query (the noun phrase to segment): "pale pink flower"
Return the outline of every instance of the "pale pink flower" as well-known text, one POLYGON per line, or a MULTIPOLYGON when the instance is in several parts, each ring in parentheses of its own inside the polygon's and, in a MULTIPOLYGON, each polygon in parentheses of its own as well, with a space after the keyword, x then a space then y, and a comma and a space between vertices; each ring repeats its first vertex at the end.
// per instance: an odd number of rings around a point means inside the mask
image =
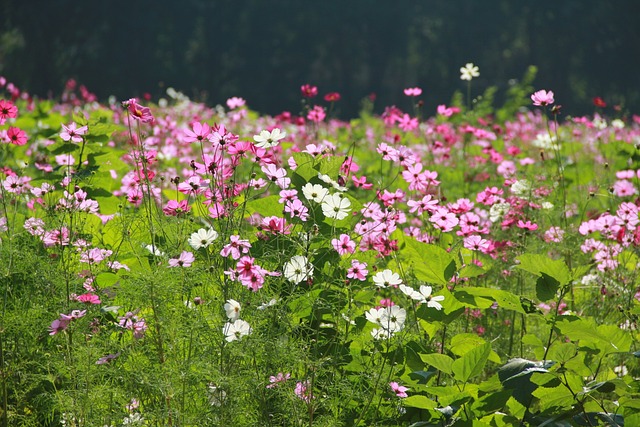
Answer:
POLYGON ((241 257, 241 253, 244 254, 248 253, 251 246, 248 240, 243 240, 237 235, 231 235, 230 238, 230 243, 224 246, 219 255, 226 257, 230 256, 236 260, 241 257))
POLYGON ((72 122, 67 126, 63 124, 62 125, 63 130, 60 132, 60 136, 63 141, 71 141, 77 143, 81 143, 83 139, 82 136, 86 134, 88 128, 86 125, 78 128, 76 123, 72 122))
POLYGON ((308 380, 303 382, 297 382, 294 392, 298 397, 307 403, 310 403, 313 398, 314 398, 312 392, 309 381, 308 380))
POLYGON ((397 397, 404 398, 408 397, 408 394, 405 392, 409 390, 409 388, 400 385, 396 382, 390 382, 389 385, 394 393, 395 393, 397 397))
POLYGON ((185 129, 184 141, 188 143, 195 142, 197 141, 202 142, 210 139, 211 135, 211 130, 210 126, 206 123, 195 122, 191 125, 193 130, 185 129))
POLYGON ((351 267, 347 271, 347 277, 352 279, 356 279, 362 281, 366 280, 366 276, 368 273, 367 267, 367 263, 356 260, 352 260, 351 267))
POLYGON ((332 239, 331 243, 334 249, 341 255, 350 254, 354 254, 355 250, 356 243, 346 234, 342 234, 336 239, 332 239))
POLYGON ((195 260, 195 256, 191 252, 187 251, 183 251, 178 258, 173 258, 168 260, 169 267, 190 267, 195 260))
POLYGON ((552 91, 541 90, 534 92, 531 96, 532 101, 534 106, 546 106, 554 103, 554 94, 552 91))

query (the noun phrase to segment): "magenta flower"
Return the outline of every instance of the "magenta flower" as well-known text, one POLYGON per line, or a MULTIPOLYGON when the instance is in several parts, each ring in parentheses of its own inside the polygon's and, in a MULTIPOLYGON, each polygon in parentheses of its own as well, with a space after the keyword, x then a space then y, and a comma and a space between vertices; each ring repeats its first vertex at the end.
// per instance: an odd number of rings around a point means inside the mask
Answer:
POLYGON ((123 106, 128 109, 129 112, 134 119, 139 121, 143 123, 148 123, 153 121, 154 119, 153 115, 151 114, 151 110, 147 107, 142 106, 137 103, 137 98, 132 98, 124 102, 123 101, 123 106))
POLYGON ((322 122, 326 117, 325 109, 321 107, 316 105, 309 111, 307 115, 307 119, 316 123, 322 122))
POLYGON ((0 125, 3 125, 6 121, 7 118, 16 118, 18 111, 17 107, 10 101, 7 101, 3 99, 0 99, 0 125))
POLYGON ((169 259, 168 263, 170 267, 190 267, 195 260, 193 253, 187 251, 183 251, 178 258, 169 259))
POLYGON ((175 200, 169 200, 163 209, 163 214, 170 216, 176 216, 183 213, 189 212, 190 208, 186 199, 179 202, 175 200))
POLYGON ((239 97, 233 97, 226 100, 227 107, 233 110, 234 109, 239 108, 245 105, 247 103, 246 102, 243 98, 239 97))
POLYGON ((63 124, 62 125, 63 130, 60 132, 60 136, 63 141, 71 141, 77 143, 81 143, 83 139, 82 136, 85 135, 88 130, 88 126, 83 126, 77 129, 77 123, 73 122, 67 126, 63 124))
POLYGON ((327 102, 336 102, 340 100, 341 99, 341 95, 337 92, 329 92, 331 93, 327 93, 324 97, 324 100, 327 102))
POLYGON ((408 397, 408 393, 407 395, 406 391, 410 390, 406 387, 400 385, 396 382, 390 382, 389 384, 392 390, 396 395, 397 397, 404 398, 408 397))
POLYGON ((308 98, 312 98, 318 95, 318 88, 309 84, 306 84, 301 86, 301 92, 303 97, 308 98))
POLYGON ((102 302, 101 301, 97 295, 91 293, 87 293, 78 296, 77 299, 80 302, 88 304, 99 304, 102 302))
POLYGON ((551 91, 540 90, 535 92, 531 95, 531 97, 534 106, 546 106, 554 103, 554 93, 551 91))
POLYGON ((302 221, 306 221, 309 217, 309 209, 298 199, 291 201, 287 201, 285 205, 284 212, 289 213, 292 218, 297 217, 302 221))
POLYGON ((7 132, 7 137, 11 144, 21 146, 26 144, 28 137, 26 132, 16 127, 10 127, 7 132))

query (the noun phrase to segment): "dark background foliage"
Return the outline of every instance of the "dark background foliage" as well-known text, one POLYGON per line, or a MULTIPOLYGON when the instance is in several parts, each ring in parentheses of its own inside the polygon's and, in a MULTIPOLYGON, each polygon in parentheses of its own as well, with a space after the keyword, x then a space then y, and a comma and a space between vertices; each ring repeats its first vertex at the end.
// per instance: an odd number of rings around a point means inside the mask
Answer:
POLYGON ((466 90, 457 70, 468 61, 480 66, 481 76, 473 82, 475 94, 494 84, 504 93, 511 79, 521 78, 529 64, 539 66, 535 87, 554 90, 557 100, 569 114, 593 112, 591 98, 601 95, 610 105, 622 103, 625 109, 640 111, 640 81, 637 64, 640 57, 640 0, 540 0, 428 1, 324 0, 320 1, 282 0, 140 0, 136 1, 0 0, 0 74, 24 89, 41 96, 57 95, 71 76, 102 98, 112 95, 122 99, 148 92, 157 98, 170 85, 196 99, 215 104, 237 95, 246 98, 251 108, 270 114, 299 109, 299 85, 309 83, 319 86, 321 95, 334 90, 342 94, 341 115, 347 117, 357 113, 361 99, 375 91, 379 107, 393 103, 406 108, 402 88, 418 85, 423 88, 427 112, 432 112, 437 104, 448 102, 455 90, 466 90))

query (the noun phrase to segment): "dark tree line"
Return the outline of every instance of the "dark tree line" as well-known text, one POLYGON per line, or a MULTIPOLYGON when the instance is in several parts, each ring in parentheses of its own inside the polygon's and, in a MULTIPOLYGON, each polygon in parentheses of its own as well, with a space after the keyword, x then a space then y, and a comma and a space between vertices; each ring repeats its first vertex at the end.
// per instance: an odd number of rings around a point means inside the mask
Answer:
POLYGON ((640 58, 639 0, 546 0, 426 1, 326 0, 318 2, 295 0, 142 0, 136 1, 0 0, 0 74, 31 92, 43 96, 60 93, 66 80, 72 76, 102 98, 113 94, 122 99, 148 92, 157 97, 170 85, 194 98, 218 104, 231 96, 244 96, 252 108, 271 114, 299 109, 299 86, 307 82, 319 86, 321 94, 332 91, 342 93, 341 111, 344 116, 355 115, 361 99, 375 91, 379 105, 407 103, 402 94, 403 87, 422 86, 427 110, 450 100, 454 90, 466 90, 457 70, 468 61, 480 66, 481 76, 473 82, 475 94, 494 84, 504 93, 510 79, 520 78, 530 64, 539 67, 535 86, 556 91, 556 99, 574 114, 593 111, 590 99, 600 95, 611 104, 622 103, 628 110, 640 112, 640 81, 637 64, 640 58))

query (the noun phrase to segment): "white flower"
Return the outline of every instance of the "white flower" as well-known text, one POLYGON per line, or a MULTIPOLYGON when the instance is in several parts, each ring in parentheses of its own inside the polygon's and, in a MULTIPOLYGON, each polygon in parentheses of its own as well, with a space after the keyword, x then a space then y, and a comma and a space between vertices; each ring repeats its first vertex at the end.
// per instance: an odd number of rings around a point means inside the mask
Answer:
POLYGON ((531 184, 528 180, 524 179, 522 180, 518 180, 512 184, 510 188, 512 193, 517 196, 528 196, 531 190, 531 184))
POLYGON ((461 75, 460 79, 470 81, 475 77, 479 77, 479 68, 472 63, 467 63, 465 66, 460 68, 461 75))
POLYGON ((551 203, 547 201, 544 202, 543 201, 541 205, 542 209, 548 210, 553 209, 554 205, 551 203))
POLYGON ((314 269, 313 265, 309 263, 308 259, 304 256, 300 255, 297 255, 293 257, 292 256, 291 260, 284 265, 284 277, 295 284, 299 283, 304 280, 311 278, 314 269))
POLYGON ((506 214, 509 210, 511 206, 509 203, 497 203, 493 205, 492 205, 490 209, 490 216, 489 218, 491 222, 496 222, 506 214))
POLYGON ((554 151, 559 150, 559 146, 557 144, 557 138, 544 132, 537 135, 535 139, 532 141, 532 145, 537 148, 541 148, 541 149, 554 151))
POLYGON ((371 332, 372 337, 377 340, 389 338, 390 335, 388 331, 382 328, 378 328, 380 329, 373 329, 371 332))
POLYGON ((611 123, 612 124, 610 125, 616 129, 623 129, 625 126, 624 122, 622 120, 618 119, 614 119, 611 123))
POLYGON ((224 308, 227 316, 230 321, 233 322, 239 318, 239 314, 241 309, 241 307, 240 303, 232 299, 230 299, 224 304, 224 308))
POLYGON ((398 306, 393 306, 385 308, 380 319, 380 323, 383 328, 390 333, 399 332, 403 327, 404 323, 406 319, 406 310, 398 306))
POLYGON ((377 273, 373 277, 373 281, 375 285, 384 288, 391 286, 397 287, 398 285, 402 284, 402 280, 400 278, 399 274, 395 273, 388 269, 382 271, 377 273))
POLYGON ((211 228, 202 228, 197 231, 191 234, 190 239, 189 237, 188 242, 193 249, 197 250, 204 247, 205 248, 212 244, 218 237, 218 233, 211 228))
POLYGON ((367 320, 377 325, 381 325, 381 319, 383 315, 384 311, 384 308, 372 308, 364 314, 367 320))
POLYGON ((222 406, 226 399, 226 392, 219 387, 213 383, 209 383, 208 386, 208 391, 209 401, 212 406, 222 406))
POLYGON ((262 304, 257 307, 258 310, 264 310, 269 307, 273 306, 277 304, 277 299, 274 298, 267 302, 262 304))
POLYGON ((420 302, 421 303, 426 303, 428 307, 434 308, 440 310, 443 308, 439 301, 442 301, 446 298, 443 296, 432 296, 432 287, 424 285, 420 286, 420 290, 419 292, 408 286, 400 285, 400 290, 412 299, 420 302))
POLYGON ((338 220, 341 220, 347 217, 350 210, 351 203, 348 198, 344 197, 340 194, 332 194, 334 195, 327 196, 322 203, 321 207, 326 218, 334 218, 338 220))
POLYGON ((150 245, 146 245, 145 247, 148 251, 156 256, 165 256, 165 253, 159 250, 157 246, 150 245))
POLYGON ((319 184, 315 184, 307 183, 302 188, 303 195, 309 200, 311 200, 317 203, 322 203, 323 199, 329 194, 328 190, 319 184))
POLYGON ((260 148, 270 148, 278 145, 280 140, 286 137, 286 132, 281 132, 280 128, 275 128, 270 132, 266 130, 261 131, 259 135, 254 135, 255 145, 260 148))
POLYGON ((225 336, 225 341, 231 342, 239 339, 250 334, 252 330, 248 322, 238 319, 232 323, 229 322, 225 324, 223 328, 223 332, 225 336))

